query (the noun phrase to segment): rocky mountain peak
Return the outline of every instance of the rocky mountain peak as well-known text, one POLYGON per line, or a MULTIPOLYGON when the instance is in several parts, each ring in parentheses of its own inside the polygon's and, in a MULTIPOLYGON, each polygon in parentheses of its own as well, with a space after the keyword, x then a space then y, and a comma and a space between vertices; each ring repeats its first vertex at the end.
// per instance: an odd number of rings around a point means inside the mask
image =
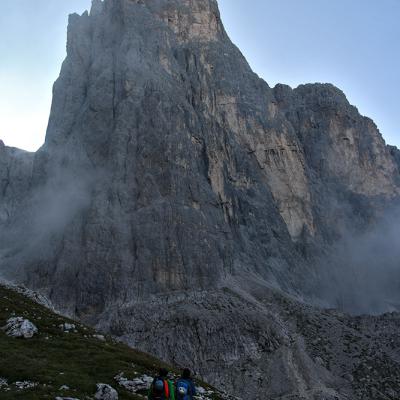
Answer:
MULTIPOLYGON (((386 145, 376 125, 351 105, 340 90, 328 84, 270 87, 256 75, 223 30, 215 0, 106 0, 93 2, 92 12, 70 17, 66 58, 55 86, 45 145, 34 155, 8 150, 0 160, 0 265, 2 273, 43 292, 63 311, 160 357, 184 365, 193 365, 203 376, 235 393, 249 386, 248 398, 356 398, 349 383, 343 386, 343 373, 358 373, 351 363, 343 369, 346 350, 333 344, 343 324, 335 312, 327 315, 311 306, 337 307, 354 313, 392 311, 399 305, 398 276, 393 265, 378 280, 372 259, 352 257, 351 244, 368 255, 371 247, 363 235, 380 226, 384 212, 400 202, 399 151, 386 145), (367 275, 356 263, 369 266, 367 275), (328 340, 319 346, 318 336, 328 340)), ((382 252, 390 266, 400 255, 388 254, 387 245, 382 252)), ((349 328, 359 322, 348 317, 349 328)))
POLYGON ((125 18, 129 18, 129 14, 135 11, 136 7, 142 7, 148 12, 155 16, 173 31, 182 42, 187 42, 192 40, 205 41, 212 41, 217 40, 225 33, 221 22, 217 2, 214 0, 102 0, 93 0, 90 16, 98 16, 103 13, 118 12, 125 14, 125 18))
MULTIPOLYGON (((184 42, 195 40, 205 42, 218 40, 223 36, 224 32, 216 0, 176 0, 174 1, 164 1, 160 11, 156 13, 166 25, 172 29, 179 39, 184 42)), ((149 1, 149 8, 152 9, 152 5, 149 1)))

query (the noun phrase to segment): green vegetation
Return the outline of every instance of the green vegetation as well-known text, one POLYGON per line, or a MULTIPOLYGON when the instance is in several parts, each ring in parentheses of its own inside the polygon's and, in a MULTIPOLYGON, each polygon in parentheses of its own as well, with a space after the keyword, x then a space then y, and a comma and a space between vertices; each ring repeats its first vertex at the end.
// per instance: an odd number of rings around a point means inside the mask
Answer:
POLYGON ((0 285, 0 327, 4 326, 9 318, 13 316, 22 316, 28 319, 38 327, 39 333, 30 339, 20 339, 8 337, 2 329, 0 333, 0 377, 8 380, 10 391, 5 391, 0 388, 0 398, 4 400, 18 399, 33 400, 53 399, 57 396, 74 397, 81 399, 93 398, 97 383, 104 383, 109 384, 118 390, 120 399, 136 399, 141 398, 128 392, 114 382, 114 376, 122 372, 130 379, 143 374, 153 375, 161 366, 168 367, 156 359, 148 355, 130 348, 108 337, 103 341, 92 336, 97 333, 92 329, 58 315, 22 295, 0 285), (18 390, 13 384, 18 381, 38 382, 38 387, 26 390, 18 390), (77 332, 65 333, 59 326, 65 322, 75 324, 77 332), (65 384, 71 389, 63 391, 59 389, 65 384))

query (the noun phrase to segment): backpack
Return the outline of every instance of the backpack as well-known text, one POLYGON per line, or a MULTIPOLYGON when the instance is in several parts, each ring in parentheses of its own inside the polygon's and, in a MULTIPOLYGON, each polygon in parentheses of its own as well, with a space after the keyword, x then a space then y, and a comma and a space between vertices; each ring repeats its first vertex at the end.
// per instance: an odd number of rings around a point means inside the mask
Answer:
POLYGON ((153 394, 152 398, 155 400, 164 400, 169 399, 169 391, 168 382, 163 379, 163 378, 159 377, 154 379, 153 384, 153 394))
POLYGON ((181 379, 177 382, 176 387, 176 396, 178 400, 189 400, 192 398, 191 387, 190 383, 186 380, 181 379))

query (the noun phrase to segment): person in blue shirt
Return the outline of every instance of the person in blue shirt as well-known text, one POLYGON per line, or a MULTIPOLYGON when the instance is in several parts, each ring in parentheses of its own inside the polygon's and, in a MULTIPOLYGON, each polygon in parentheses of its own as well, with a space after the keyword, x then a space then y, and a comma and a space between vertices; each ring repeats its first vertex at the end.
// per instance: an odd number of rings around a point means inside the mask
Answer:
POLYGON ((175 396, 176 400, 193 400, 194 396, 196 396, 196 388, 194 383, 191 377, 191 371, 188 369, 184 369, 181 378, 180 377, 176 383, 176 392, 175 396))

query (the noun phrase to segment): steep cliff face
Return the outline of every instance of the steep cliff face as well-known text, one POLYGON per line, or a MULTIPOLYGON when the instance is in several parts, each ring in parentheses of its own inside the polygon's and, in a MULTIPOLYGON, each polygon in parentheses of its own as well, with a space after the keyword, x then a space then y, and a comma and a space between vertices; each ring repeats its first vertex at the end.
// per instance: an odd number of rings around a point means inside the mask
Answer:
POLYGON ((28 195, 30 188, 33 164, 34 154, 23 151, 18 149, 6 147, 0 139, 0 226, 5 225, 13 215, 17 213, 22 202, 28 195))
MULTIPOLYGON (((245 121, 244 115, 249 113, 248 123, 260 123, 262 130, 269 122, 263 111, 273 94, 264 82, 254 93, 259 81, 238 51, 229 41, 220 22, 215 2, 194 2, 194 14, 189 3, 157 2, 108 1, 96 4, 91 15, 71 16, 68 38, 68 55, 54 89, 54 98, 45 145, 38 154, 34 172, 34 182, 39 186, 58 180, 63 188, 86 172, 85 184, 90 202, 76 219, 59 234, 59 248, 51 255, 50 268, 75 281, 78 274, 83 288, 76 287, 76 312, 80 315, 91 314, 94 306, 99 312, 119 293, 118 298, 138 298, 173 290, 217 288, 231 274, 252 271, 289 288, 285 270, 302 266, 295 258, 296 250, 276 206, 262 170, 249 148, 244 145, 238 126, 245 121), (183 22, 189 18, 201 21, 184 28, 183 22), (89 275, 100 268, 95 285, 89 275), (70 268, 71 246, 74 252, 74 268, 70 268), (260 122, 252 115, 258 111, 260 122), (176 22, 172 13, 180 14, 176 22)), ((34 285, 54 287, 53 276, 42 263, 33 264, 36 273, 28 275, 34 285)))
POLYGON ((394 159, 395 160, 398 167, 399 169, 400 167, 400 150, 396 148, 398 147, 392 146, 388 146, 388 149, 391 155, 394 159))
MULTIPOLYGON (((348 398, 356 395, 359 381, 343 380, 343 374, 351 374, 357 366, 339 367, 347 350, 334 345, 336 331, 322 330, 328 341, 329 355, 313 354, 311 334, 299 327, 300 322, 312 315, 310 324, 331 324, 344 335, 356 335, 351 321, 301 305, 285 296, 330 303, 320 292, 321 281, 336 262, 329 259, 332 247, 343 235, 363 232, 378 220, 383 208, 397 201, 400 189, 397 151, 387 147, 373 122, 361 116, 347 101, 342 92, 330 85, 305 85, 294 90, 281 84, 272 89, 252 72, 245 59, 226 36, 215 0, 96 0, 90 13, 70 16, 66 59, 56 84, 45 145, 36 153, 27 185, 10 197, 19 201, 10 209, 8 197, 1 198, 1 208, 9 210, 9 229, 2 232, 13 239, 1 243, 3 274, 44 292, 65 312, 124 338, 128 342, 174 363, 192 365, 207 379, 235 393, 257 399, 267 394, 274 399, 307 398, 348 398)), ((396 356, 381 350, 382 362, 395 363, 396 356)), ((366 387, 377 385, 386 372, 381 372, 366 387)), ((0 174, 6 174, 8 161, 0 166, 0 174)), ((22 167, 17 179, 28 179, 22 167)))
POLYGON ((308 190, 312 199, 312 207, 314 218, 318 225, 317 232, 322 235, 324 241, 331 242, 338 239, 344 232, 362 230, 369 224, 379 203, 383 204, 399 197, 399 175, 395 157, 390 151, 373 121, 360 115, 355 107, 351 106, 342 92, 333 85, 303 85, 294 90, 284 85, 278 85, 274 90, 278 105, 294 128, 301 144, 306 162, 306 172, 309 182, 308 190), (364 214, 368 214, 358 218, 358 214, 364 214))

